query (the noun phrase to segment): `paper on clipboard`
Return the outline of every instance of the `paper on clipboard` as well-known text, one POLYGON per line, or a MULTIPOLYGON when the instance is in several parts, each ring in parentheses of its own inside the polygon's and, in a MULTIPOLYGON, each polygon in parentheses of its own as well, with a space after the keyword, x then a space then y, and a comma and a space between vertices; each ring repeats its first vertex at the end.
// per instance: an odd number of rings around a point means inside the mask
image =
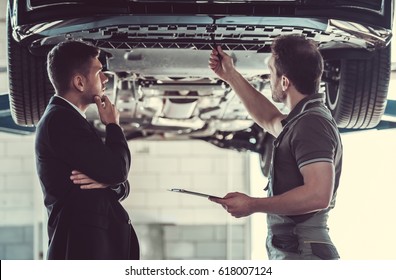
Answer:
POLYGON ((169 191, 181 193, 192 195, 193 195, 209 198, 220 198, 220 197, 203 193, 191 191, 183 189, 177 188, 171 188, 173 189, 169 189, 169 191))

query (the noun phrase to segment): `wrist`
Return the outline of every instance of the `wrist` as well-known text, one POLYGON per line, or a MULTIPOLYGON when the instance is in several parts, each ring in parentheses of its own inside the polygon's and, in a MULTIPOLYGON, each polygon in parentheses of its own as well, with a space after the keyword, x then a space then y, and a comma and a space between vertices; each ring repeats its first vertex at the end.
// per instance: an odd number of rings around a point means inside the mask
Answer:
POLYGON ((249 208, 251 213, 249 214, 251 214, 255 213, 260 212, 259 206, 261 201, 261 199, 259 198, 251 197, 249 203, 249 208))
POLYGON ((102 123, 107 126, 107 125, 112 124, 114 124, 119 125, 119 121, 115 120, 106 120, 108 121, 103 121, 102 123))
POLYGON ((116 126, 120 127, 118 123, 112 122, 105 124, 106 127, 111 126, 116 126))
POLYGON ((234 68, 234 71, 230 72, 228 76, 227 74, 227 81, 226 81, 229 85, 233 87, 237 84, 238 84, 241 79, 244 79, 242 75, 237 71, 234 68))

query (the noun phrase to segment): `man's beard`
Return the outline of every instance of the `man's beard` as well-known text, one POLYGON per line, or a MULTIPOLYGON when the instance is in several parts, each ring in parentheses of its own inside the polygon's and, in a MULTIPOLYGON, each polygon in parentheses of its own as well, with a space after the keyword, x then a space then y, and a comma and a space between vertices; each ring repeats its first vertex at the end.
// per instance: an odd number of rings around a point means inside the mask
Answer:
POLYGON ((272 100, 277 103, 283 103, 286 98, 286 92, 280 89, 274 89, 276 90, 272 90, 272 100))

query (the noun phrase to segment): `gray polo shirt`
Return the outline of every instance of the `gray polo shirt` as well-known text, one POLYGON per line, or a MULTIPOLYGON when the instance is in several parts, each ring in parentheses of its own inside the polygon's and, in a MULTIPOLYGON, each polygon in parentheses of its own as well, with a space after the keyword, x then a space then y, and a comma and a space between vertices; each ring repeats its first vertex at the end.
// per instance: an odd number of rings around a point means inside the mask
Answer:
MULTIPOLYGON (((273 168, 271 176, 272 194, 278 195, 297 187, 303 185, 303 177, 300 172, 300 168, 308 164, 318 162, 329 162, 334 164, 335 168, 335 180, 334 193, 337 189, 341 172, 342 160, 342 145, 338 129, 336 125, 324 103, 323 95, 319 94, 315 94, 301 100, 290 113, 282 122, 283 130, 274 143, 275 147, 273 162, 273 168)), ((289 216, 297 222, 302 221, 314 215, 310 213, 305 215, 289 216)))

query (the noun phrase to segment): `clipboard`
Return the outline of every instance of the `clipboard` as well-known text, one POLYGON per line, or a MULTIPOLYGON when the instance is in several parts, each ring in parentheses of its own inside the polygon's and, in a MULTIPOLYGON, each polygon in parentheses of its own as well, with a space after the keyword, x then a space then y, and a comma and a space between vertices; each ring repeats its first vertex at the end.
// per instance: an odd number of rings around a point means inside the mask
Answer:
POLYGON ((220 197, 203 193, 191 191, 183 189, 177 188, 171 188, 173 189, 169 189, 169 191, 174 192, 176 192, 186 194, 198 196, 209 198, 220 198, 220 197))

